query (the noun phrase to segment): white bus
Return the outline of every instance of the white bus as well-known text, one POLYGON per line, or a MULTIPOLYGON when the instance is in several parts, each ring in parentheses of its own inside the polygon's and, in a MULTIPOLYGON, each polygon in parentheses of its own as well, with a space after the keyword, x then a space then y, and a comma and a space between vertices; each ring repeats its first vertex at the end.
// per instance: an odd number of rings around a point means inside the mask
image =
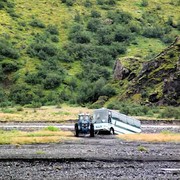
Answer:
POLYGON ((140 121, 134 118, 128 116, 124 114, 118 113, 117 111, 111 110, 104 108, 100 108, 102 109, 96 109, 93 114, 93 117, 94 129, 97 134, 100 131, 109 131, 111 135, 112 134, 127 134, 140 133, 141 131, 141 125, 140 121))

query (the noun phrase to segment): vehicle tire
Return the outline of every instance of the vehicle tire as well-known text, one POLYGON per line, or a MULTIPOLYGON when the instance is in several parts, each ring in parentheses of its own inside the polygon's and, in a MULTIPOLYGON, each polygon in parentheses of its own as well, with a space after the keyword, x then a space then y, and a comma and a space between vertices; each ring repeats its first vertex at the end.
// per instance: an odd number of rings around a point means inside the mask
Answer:
POLYGON ((76 122, 75 127, 75 136, 78 137, 79 137, 79 133, 78 124, 76 122))
POLYGON ((114 135, 114 129, 112 128, 110 128, 110 135, 114 135))
POLYGON ((94 131, 94 125, 92 124, 90 124, 90 137, 94 137, 95 132, 94 131))

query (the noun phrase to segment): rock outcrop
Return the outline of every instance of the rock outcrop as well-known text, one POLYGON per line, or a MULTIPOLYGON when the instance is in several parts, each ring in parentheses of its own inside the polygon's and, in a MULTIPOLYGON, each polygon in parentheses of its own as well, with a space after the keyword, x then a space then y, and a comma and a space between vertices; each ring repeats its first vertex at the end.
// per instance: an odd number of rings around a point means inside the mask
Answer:
POLYGON ((137 76, 138 73, 138 69, 142 66, 139 65, 142 63, 140 59, 136 57, 128 57, 121 59, 117 59, 115 63, 113 73, 114 71, 114 79, 117 80, 122 80, 128 78, 129 81, 133 79, 137 76), (124 65, 125 64, 127 65, 124 65))
POLYGON ((122 63, 118 60, 117 59, 114 67, 114 79, 117 80, 122 80, 126 78, 130 74, 130 70, 124 67, 123 67, 122 63))
POLYGON ((129 82, 128 89, 126 89, 126 98, 130 97, 130 98, 136 94, 140 94, 142 103, 145 102, 158 104, 175 105, 173 106, 180 105, 180 38, 178 37, 170 46, 160 53, 154 58, 148 61, 141 64, 136 61, 136 68, 139 64, 139 68, 142 64, 142 68, 139 71, 131 66, 135 66, 133 63, 127 63, 127 66, 123 66, 121 62, 116 62, 114 73, 114 78, 123 81, 124 78, 127 78, 128 82, 129 82), (129 73, 126 77, 124 69, 129 69, 129 73), (134 75, 132 79, 130 77, 134 72, 134 75))

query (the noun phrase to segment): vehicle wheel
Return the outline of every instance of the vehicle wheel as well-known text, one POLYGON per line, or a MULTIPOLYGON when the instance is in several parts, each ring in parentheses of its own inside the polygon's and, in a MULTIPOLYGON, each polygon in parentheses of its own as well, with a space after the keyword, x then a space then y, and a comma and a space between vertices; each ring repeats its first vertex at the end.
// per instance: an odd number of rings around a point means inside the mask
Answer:
POLYGON ((78 125, 76 122, 75 127, 75 136, 78 137, 79 136, 79 132, 78 125))
POLYGON ((110 128, 110 134, 113 135, 114 135, 114 129, 112 128, 110 128))
POLYGON ((90 137, 94 137, 94 125, 92 124, 90 124, 90 137))

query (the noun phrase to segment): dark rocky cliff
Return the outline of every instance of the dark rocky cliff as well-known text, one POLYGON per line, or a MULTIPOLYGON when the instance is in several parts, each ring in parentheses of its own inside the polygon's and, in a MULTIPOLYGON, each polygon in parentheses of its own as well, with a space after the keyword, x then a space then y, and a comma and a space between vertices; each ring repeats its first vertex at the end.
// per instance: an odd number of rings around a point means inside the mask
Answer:
MULTIPOLYGON (((159 54, 153 59, 143 63, 136 59, 130 61, 126 60, 125 66, 120 62, 116 62, 114 70, 114 79, 121 81, 128 80, 128 87, 125 91, 125 97, 128 98, 132 98, 141 102, 142 103, 156 104, 160 105, 162 104, 169 105, 173 105, 175 106, 180 105, 180 38, 178 37, 171 45, 159 54)), ((120 99, 125 98, 120 95, 120 99)), ((123 84, 125 83, 120 83, 123 84)))

